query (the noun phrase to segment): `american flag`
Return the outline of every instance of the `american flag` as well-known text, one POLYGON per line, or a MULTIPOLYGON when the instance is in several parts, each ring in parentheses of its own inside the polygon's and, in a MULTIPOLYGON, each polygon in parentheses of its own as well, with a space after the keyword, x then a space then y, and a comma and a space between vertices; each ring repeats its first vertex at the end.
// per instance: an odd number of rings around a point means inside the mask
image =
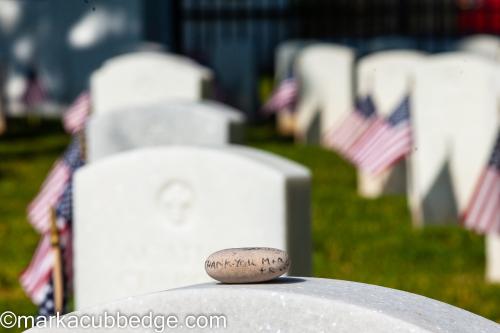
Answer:
POLYGON ((51 279, 54 262, 55 258, 52 250, 51 243, 50 234, 46 234, 42 238, 28 267, 23 272, 21 275, 20 280, 21 285, 26 293, 35 304, 41 304, 45 298, 47 293, 49 283, 51 279))
POLYGON ((47 178, 42 185, 40 191, 33 201, 28 205, 28 219, 35 229, 41 233, 47 233, 50 229, 51 209, 55 209, 57 205, 72 177, 74 171, 83 164, 80 142, 78 138, 74 138, 72 142, 65 152, 64 156, 56 161, 47 178))
MULTIPOLYGON (((53 279, 50 279, 47 285, 45 292, 44 298, 38 306, 39 310, 39 316, 44 317, 48 317, 57 315, 56 307, 54 299, 54 288, 53 279)), ((65 292, 64 296, 64 302, 63 300, 64 307, 61 313, 66 313, 67 311, 66 307, 67 303, 67 295, 65 292)))
POLYGON ((360 138, 353 149, 353 154, 352 158, 358 167, 366 172, 377 175, 387 169, 409 153, 411 152, 412 146, 412 137, 410 120, 409 97, 405 97, 393 113, 389 117, 375 121, 366 131, 364 135, 360 138))
POLYGON ((78 132, 82 130, 85 126, 86 121, 90 113, 91 107, 91 100, 90 93, 87 91, 81 93, 73 103, 68 109, 63 116, 63 126, 67 132, 73 134, 78 132))
POLYGON ((327 132, 324 138, 324 144, 342 154, 345 158, 350 159, 351 155, 351 149, 354 144, 376 118, 376 108, 371 96, 369 95, 358 99, 354 111, 349 113, 341 122, 339 125, 327 132))
POLYGON ((60 264, 64 280, 63 285, 64 289, 63 296, 67 295, 71 287, 72 276, 72 236, 71 232, 72 212, 72 181, 74 172, 84 164, 79 137, 75 137, 68 147, 63 156, 57 161, 43 185, 40 192, 30 205, 28 209, 28 215, 31 223, 43 234, 41 240, 29 265, 21 275, 20 280, 22 287, 35 304, 39 305, 41 315, 53 315, 55 309, 54 304, 53 279, 56 269, 56 259, 60 264), (56 246, 51 243, 52 218, 56 218, 56 225, 58 230, 59 242, 56 246))
MULTIPOLYGON (((28 267, 22 273, 20 277, 20 283, 26 293, 34 304, 38 305, 40 314, 45 316, 54 314, 54 307, 53 278, 54 266, 56 258, 55 251, 51 243, 51 235, 47 232, 42 238, 28 267)), ((60 235, 60 250, 62 251, 64 259, 63 266, 64 270, 63 273, 66 281, 70 281, 67 271, 67 258, 71 250, 71 234, 69 228, 64 228, 59 231, 60 235)), ((63 295, 67 295, 66 291, 63 295)))
POLYGON ((500 132, 497 137, 496 143, 491 157, 486 168, 481 175, 470 202, 463 216, 463 222, 466 228, 473 230, 479 233, 500 233, 500 132))
POLYGON ((297 79, 294 78, 293 75, 288 75, 288 77, 281 81, 279 85, 275 90, 270 98, 264 106, 264 111, 269 113, 278 112, 285 110, 293 110, 297 101, 299 90, 299 85, 297 79))

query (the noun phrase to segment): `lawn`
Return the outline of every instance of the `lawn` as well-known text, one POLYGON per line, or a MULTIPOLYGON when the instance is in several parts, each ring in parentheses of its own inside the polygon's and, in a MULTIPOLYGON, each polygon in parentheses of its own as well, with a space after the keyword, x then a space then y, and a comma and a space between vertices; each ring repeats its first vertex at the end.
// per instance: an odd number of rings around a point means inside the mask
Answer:
MULTIPOLYGON (((313 176, 312 204, 313 208, 314 276, 341 279, 375 284, 417 293, 455 305, 500 322, 500 286, 487 285, 484 281, 484 239, 458 227, 438 226, 418 230, 412 227, 404 196, 389 196, 375 200, 361 199, 356 192, 355 170, 338 156, 319 147, 295 145, 289 140, 277 137, 269 126, 251 127, 248 133, 248 141, 250 145, 278 154, 303 164, 311 169, 313 176)), ((62 131, 58 123, 48 121, 29 124, 23 121, 12 122, 8 135, 0 136, 0 313, 7 310, 20 314, 32 314, 37 310, 25 296, 18 283, 18 276, 29 261, 39 238, 25 219, 25 210, 27 204, 34 195, 57 156, 63 151, 69 139, 62 131)))

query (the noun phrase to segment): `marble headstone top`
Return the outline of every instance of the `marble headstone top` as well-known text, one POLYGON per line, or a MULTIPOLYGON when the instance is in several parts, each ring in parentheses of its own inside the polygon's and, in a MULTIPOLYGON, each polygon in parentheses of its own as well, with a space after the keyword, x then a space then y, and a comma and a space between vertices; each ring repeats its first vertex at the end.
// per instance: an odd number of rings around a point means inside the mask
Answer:
MULTIPOLYGON (((158 314, 176 314, 181 320, 188 314, 219 314, 226 318, 226 330, 232 332, 321 332, 356 333, 362 332, 379 333, 395 332, 428 333, 500 333, 500 325, 459 308, 428 298, 407 292, 371 285, 346 281, 312 278, 288 277, 269 283, 237 285, 228 285, 213 283, 198 285, 126 299, 96 307, 82 312, 98 314, 103 312, 140 313, 152 311, 158 314)), ((178 328, 178 332, 214 332, 221 329, 189 330, 185 328, 178 328)), ((148 332, 147 328, 134 329, 133 332, 148 332)))
POLYGON ((458 47, 459 50, 469 53, 476 54, 495 61, 500 61, 500 39, 498 36, 490 35, 478 34, 480 35, 474 35, 464 38, 459 42, 458 47))
POLYGON ((416 224, 441 223, 456 219, 464 211, 468 204, 481 173, 486 166, 497 136, 499 123, 498 100, 496 90, 500 71, 496 64, 480 56, 457 52, 450 52, 429 57, 418 65, 415 71, 415 82, 413 86, 411 101, 411 119, 414 150, 409 159, 409 164, 412 171, 409 183, 410 204, 416 224))
POLYGON ((353 103, 353 78, 354 49, 338 45, 325 43, 318 43, 307 47, 298 55, 295 67, 297 76, 300 81, 300 98, 296 108, 296 136, 299 140, 318 144, 321 137, 341 120, 346 113, 352 111, 353 103))
POLYGON ((169 100, 200 100, 204 97, 209 97, 213 75, 210 69, 204 67, 185 57, 159 52, 135 52, 115 57, 105 62, 103 66, 94 72, 91 77, 91 88, 93 111, 96 114, 121 110, 127 108, 169 100))
POLYGON ((219 145, 242 142, 245 117, 240 111, 220 103, 207 101, 203 102, 191 102, 187 101, 181 102, 166 101, 161 103, 132 108, 125 108, 119 112, 112 112, 92 115, 87 126, 86 136, 87 142, 87 158, 90 163, 103 158, 124 151, 152 146, 171 145, 219 145))

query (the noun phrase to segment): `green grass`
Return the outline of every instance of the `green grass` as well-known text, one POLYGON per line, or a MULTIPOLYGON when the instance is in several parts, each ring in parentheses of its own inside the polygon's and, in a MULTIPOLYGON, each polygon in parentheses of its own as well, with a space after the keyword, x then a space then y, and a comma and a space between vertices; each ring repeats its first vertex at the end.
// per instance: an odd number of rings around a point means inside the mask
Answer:
MULTIPOLYGON (((314 275, 320 277, 342 279, 375 284, 413 292, 452 304, 500 322, 500 286, 487 285, 484 281, 484 247, 483 238, 456 227, 440 226, 417 230, 412 227, 404 196, 389 196, 374 200, 361 199, 356 192, 356 177, 355 170, 335 154, 319 147, 294 145, 290 141, 276 136, 270 127, 260 126, 249 130, 249 144, 294 160, 310 168, 313 175, 312 205, 313 209, 314 275)), ((32 314, 37 311, 24 294, 18 283, 18 276, 29 261, 38 241, 38 237, 26 220, 25 213, 26 206, 36 193, 53 162, 64 149, 69 140, 57 123, 47 122, 31 125, 21 121, 10 123, 9 134, 0 138, 0 313, 7 310, 20 314, 32 314)))
POLYGON ((38 242, 38 235, 27 222, 25 213, 27 204, 34 196, 53 162, 66 146, 68 139, 56 124, 44 122, 29 125, 21 121, 11 121, 8 134, 0 137, 0 312, 10 310, 19 314, 36 314, 36 308, 27 298, 20 287, 18 281, 19 274, 29 262, 38 242))

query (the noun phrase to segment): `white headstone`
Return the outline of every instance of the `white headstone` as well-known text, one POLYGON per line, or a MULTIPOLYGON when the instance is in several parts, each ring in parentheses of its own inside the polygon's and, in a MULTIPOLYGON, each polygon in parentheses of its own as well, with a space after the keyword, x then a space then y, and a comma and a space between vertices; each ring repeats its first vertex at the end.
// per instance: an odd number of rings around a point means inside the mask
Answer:
POLYGON ((295 163, 265 152, 240 146, 214 148, 190 146, 172 146, 131 151, 113 156, 81 168, 76 174, 74 198, 75 271, 76 306, 80 308, 119 298, 207 281, 203 263, 208 255, 222 248, 263 246, 287 250, 294 264, 291 273, 310 275, 310 175, 307 169, 295 163))
MULTIPOLYGON (((410 92, 415 67, 426 57, 422 52, 407 50, 398 50, 396 51, 386 51, 374 53, 362 58, 359 62, 357 69, 357 96, 361 98, 369 94, 372 96, 378 114, 384 117, 389 115, 398 107, 401 102, 410 92)), ((358 191, 362 196, 372 198, 377 197, 384 193, 406 193, 406 168, 403 160, 394 167, 380 175, 376 176, 358 170, 358 191)))
POLYGON ((187 58, 159 52, 135 52, 110 59, 99 69, 91 75, 91 87, 93 110, 96 114, 159 102, 167 100, 186 100, 193 101, 200 100, 204 97, 208 97, 212 75, 210 70, 199 65, 187 58))
POLYGON ((315 143, 319 143, 324 134, 339 122, 346 113, 351 111, 353 106, 353 72, 354 52, 351 48, 329 44, 315 44, 303 50, 297 59, 296 72, 301 85, 301 95, 296 110, 296 136, 298 140, 315 143))
MULTIPOLYGON (((278 85, 292 73, 293 75, 294 65, 296 60, 301 51, 306 47, 316 42, 307 40, 306 40, 292 40, 281 43, 277 48, 275 55, 275 84, 278 85)), ((293 135, 295 126, 295 113, 291 110, 279 110, 276 116, 277 122, 277 128, 280 133, 284 135, 293 135)))
POLYGON ((500 234, 491 234, 486 236, 486 256, 487 264, 486 262, 487 269, 486 276, 488 281, 495 283, 500 283, 500 234))
POLYGON ((482 56, 491 60, 500 61, 500 39, 498 36, 490 35, 485 35, 482 34, 478 35, 473 35, 462 39, 457 47, 462 51, 482 56))
MULTIPOLYGON (((336 280, 291 277, 277 280, 271 283, 228 285, 211 283, 155 293, 127 299, 89 309, 82 313, 77 312, 72 314, 75 318, 84 318, 84 314, 90 315, 96 318, 103 317, 105 312, 115 318, 117 313, 124 315, 150 315, 161 320, 151 320, 157 324, 148 326, 149 320, 144 321, 147 324, 133 330, 133 322, 121 331, 150 332, 155 328, 158 332, 163 328, 167 331, 166 319, 162 321, 160 316, 175 315, 178 321, 174 331, 185 332, 213 332, 225 330, 232 332, 315 332, 356 333, 362 332, 379 333, 395 332, 402 333, 499 333, 500 326, 494 322, 456 307, 428 298, 407 292, 366 284, 336 280), (203 327, 211 322, 212 327, 203 327), (194 324, 195 328, 186 327, 194 324)), ((69 332, 63 328, 50 330, 58 332, 69 332)), ((82 328, 70 331, 83 332, 82 328)))
POLYGON ((93 115, 86 127, 87 149, 87 159, 91 162, 116 153, 141 147, 178 144, 187 145, 195 144, 208 145, 219 145, 231 143, 241 143, 243 134, 244 117, 242 113, 232 108, 216 102, 166 102, 153 105, 130 108, 116 112, 103 113, 93 115))
POLYGON ((496 94, 496 87, 498 67, 481 57, 459 53, 450 53, 430 57, 417 68, 411 103, 414 145, 415 149, 410 159, 411 170, 409 195, 412 213, 417 224, 436 223, 456 220, 458 214, 463 212, 468 204, 481 173, 487 165, 498 130, 498 104, 496 94))

